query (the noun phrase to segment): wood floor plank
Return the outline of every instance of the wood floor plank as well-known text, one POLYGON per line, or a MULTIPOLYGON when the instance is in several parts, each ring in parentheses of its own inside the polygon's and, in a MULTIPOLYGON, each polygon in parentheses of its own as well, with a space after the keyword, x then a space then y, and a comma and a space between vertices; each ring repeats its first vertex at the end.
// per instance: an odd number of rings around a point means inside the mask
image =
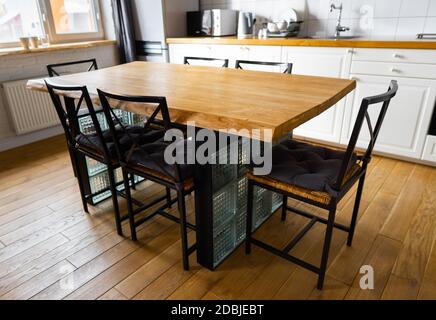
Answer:
MULTIPOLYGON (((179 239, 179 228, 173 225, 168 230, 168 224, 166 231, 154 239, 148 242, 146 246, 143 246, 128 255, 110 268, 109 268, 87 283, 70 294, 66 299, 75 300, 92 300, 97 298, 103 294, 103 293, 116 285, 149 261, 158 255, 172 244, 179 239)), ((147 232, 148 234, 150 232, 150 228, 146 228, 147 232)))
POLYGON ((350 247, 344 244, 341 250, 335 259, 331 264, 327 272, 328 275, 349 285, 351 285, 356 275, 359 271, 365 258, 370 250, 379 232, 386 220, 396 200, 396 196, 383 192, 378 193, 373 200, 362 217, 358 222, 352 246, 350 247))
POLYGON ((64 260, 52 267, 37 275, 28 281, 24 283, 10 291, 6 294, 0 297, 0 299, 11 300, 24 300, 29 299, 57 281, 63 279, 62 285, 67 287, 74 282, 74 278, 70 277, 75 268, 72 264, 65 260, 64 260))
POLYGON ((43 207, 43 208, 36 210, 30 214, 20 217, 2 225, 0 225, 0 237, 13 232, 20 228, 25 227, 29 224, 37 221, 47 216, 52 214, 54 211, 47 207, 43 207))
POLYGON ((26 215, 30 214, 36 210, 43 208, 50 204, 55 202, 59 199, 72 193, 77 193, 79 188, 75 185, 67 188, 58 192, 53 193, 48 196, 27 204, 14 210, 8 211, 0 215, 0 225, 7 223, 26 215))
POLYGON ((117 290, 114 288, 112 288, 112 289, 105 293, 105 294, 98 298, 98 300, 114 300, 118 301, 123 300, 129 300, 117 290))
MULTIPOLYGON (((114 230, 112 225, 102 224, 89 232, 81 235, 59 246, 55 246, 53 249, 38 257, 31 261, 29 261, 0 279, 0 295, 1 295, 9 291, 15 287, 27 281, 33 277, 63 260, 64 260, 69 256, 96 241, 114 230)), ((38 245, 27 250, 33 253, 38 245)))
POLYGON ((54 249, 68 242, 68 239, 60 234, 57 234, 52 237, 36 245, 21 253, 16 255, 9 259, 1 263, 0 274, 0 279, 23 266, 34 261, 38 258, 49 252, 54 249))
POLYGON ((431 256, 432 248, 436 238, 436 184, 433 182, 436 181, 436 172, 433 172, 425 188, 422 201, 412 222, 405 239, 392 273, 399 277, 411 280, 420 287, 428 263, 431 256))
POLYGON ((135 243, 130 241, 123 241, 102 254, 90 262, 72 272, 71 276, 73 280, 71 286, 64 286, 62 281, 62 279, 47 287, 36 295, 32 297, 32 299, 39 300, 58 300, 62 299, 98 275, 123 258, 127 256, 139 246, 135 243))
POLYGON ((197 258, 196 254, 190 255, 190 270, 185 272, 181 272, 180 268, 180 263, 176 263, 169 269, 143 289, 137 295, 132 298, 135 300, 163 300, 168 298, 178 288, 195 274, 201 269, 197 262, 197 258))
MULTIPOLYGON (((43 142, 0 153, 0 281, 0 299, 37 299, 46 298, 119 300, 134 299, 302 299, 436 299, 436 168, 375 156, 369 166, 353 248, 346 248, 346 233, 336 230, 333 239, 328 273, 323 291, 316 289, 317 275, 277 257, 259 248, 255 248, 250 256, 246 256, 243 247, 239 248, 213 272, 197 265, 195 254, 190 257, 191 267, 189 272, 182 272, 179 227, 159 216, 139 228, 140 241, 135 243, 116 234, 111 200, 107 200, 95 207, 90 206, 91 215, 83 213, 80 197, 63 136, 59 136, 43 142), (365 263, 374 267, 375 290, 361 290, 359 268, 365 263)), ((255 235, 259 238, 279 246, 284 245, 307 220, 290 214, 285 224, 276 213, 255 235)), ((315 264, 319 263, 326 226, 316 225, 293 250, 294 254, 315 264)), ((356 188, 355 186, 338 206, 337 221, 346 224, 350 219, 356 188)), ((134 195, 146 202, 164 193, 164 189, 150 182, 140 184, 134 195)), ((194 198, 189 196, 187 206, 190 221, 194 220, 194 198)), ((290 205, 297 205, 306 210, 314 209, 290 200, 290 205)), ((126 211, 126 201, 120 198, 122 212, 126 211)), ((130 235, 126 221, 124 225, 125 236, 130 235)), ((325 218, 326 211, 314 210, 325 218)))
POLYGON ((379 235, 373 244, 369 253, 361 265, 371 266, 374 271, 374 289, 361 289, 360 284, 362 274, 358 273, 357 274, 352 285, 345 298, 351 300, 377 300, 381 298, 385 287, 388 281, 399 252, 402 246, 401 242, 379 235))
MULTIPOLYGON (((133 273, 114 287, 130 300, 147 286, 176 264, 180 267, 179 272, 184 273, 183 269, 181 267, 181 261, 180 257, 181 249, 181 241, 177 241, 160 254, 138 269, 133 273)), ((191 231, 188 235, 189 242, 191 243, 195 241, 195 235, 191 231)))
POLYGON ((319 290, 314 288, 312 292, 308 298, 310 300, 343 300, 349 290, 349 286, 340 281, 339 281, 328 276, 326 276, 323 290, 319 290))
POLYGON ((34 209, 36 206, 36 202, 44 203, 43 206, 51 203, 46 200, 48 195, 52 195, 58 193, 63 190, 77 190, 77 182, 75 178, 71 178, 67 179, 63 179, 63 181, 50 187, 46 189, 24 197, 18 198, 17 200, 3 204, 0 204, 0 215, 7 213, 14 210, 19 209, 27 205, 33 205, 34 209))
POLYGON ((51 237, 66 228, 77 223, 79 221, 84 219, 84 214, 81 210, 75 213, 70 215, 54 224, 46 226, 46 227, 35 232, 1 249, 0 250, 0 263, 14 256, 51 237))
POLYGON ((436 247, 434 243, 431 255, 425 271, 424 277, 418 295, 418 299, 431 300, 436 300, 436 247))
POLYGON ((425 187, 434 169, 422 166, 418 166, 413 171, 411 175, 405 184, 403 189, 399 195, 397 201, 380 233, 388 237, 399 241, 403 241, 410 226, 410 224, 422 200, 425 187))
POLYGON ((418 294, 419 290, 419 285, 416 281, 409 279, 404 278, 391 274, 389 278, 388 282, 383 292, 381 299, 386 300, 415 300, 418 294))

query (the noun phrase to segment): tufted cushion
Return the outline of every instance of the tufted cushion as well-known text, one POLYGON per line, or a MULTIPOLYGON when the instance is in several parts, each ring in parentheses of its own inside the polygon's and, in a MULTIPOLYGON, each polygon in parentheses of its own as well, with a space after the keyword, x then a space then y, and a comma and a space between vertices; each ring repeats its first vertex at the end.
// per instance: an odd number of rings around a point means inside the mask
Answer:
MULTIPOLYGON (((317 191, 328 191, 327 185, 335 183, 341 167, 345 152, 338 151, 318 146, 311 145, 293 140, 289 140, 273 147, 272 154, 273 163, 271 172, 268 177, 291 185, 295 185, 307 189, 317 191)), ((353 156, 350 166, 356 163, 356 155, 353 156)))
MULTIPOLYGON (((145 129, 139 126, 127 126, 126 128, 129 134, 141 144, 152 142, 158 140, 164 136, 164 131, 156 129, 145 129)), ((100 140, 96 133, 87 135, 81 134, 76 137, 76 141, 79 147, 80 148, 84 148, 92 150, 97 153, 103 155, 103 147, 100 140)), ((109 130, 103 131, 103 136, 107 146, 109 152, 112 157, 116 157, 116 149, 114 141, 112 136, 109 130)), ((124 151, 126 151, 131 147, 132 143, 131 139, 120 129, 117 132, 119 141, 124 151)))
MULTIPOLYGON (((193 178, 194 172, 194 165, 182 164, 178 164, 179 170, 180 168, 181 181, 177 181, 175 166, 167 163, 164 158, 165 150, 170 142, 165 142, 162 138, 155 142, 142 145, 142 149, 146 152, 139 150, 133 152, 128 164, 133 167, 146 169, 147 172, 153 171, 168 178, 170 181, 182 182, 193 178)), ((186 145, 186 140, 182 140, 177 143, 185 144, 184 150, 187 150, 186 145)), ((185 155, 185 162, 186 164, 186 153, 185 155)))

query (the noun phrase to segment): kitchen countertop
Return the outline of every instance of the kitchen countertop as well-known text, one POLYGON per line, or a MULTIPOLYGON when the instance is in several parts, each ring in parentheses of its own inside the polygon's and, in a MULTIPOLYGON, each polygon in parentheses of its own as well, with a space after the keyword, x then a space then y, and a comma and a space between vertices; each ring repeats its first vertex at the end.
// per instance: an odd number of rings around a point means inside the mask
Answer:
POLYGON ((363 48, 384 48, 407 49, 436 49, 436 40, 423 39, 403 39, 399 40, 389 39, 367 39, 363 38, 343 39, 337 40, 333 39, 313 38, 277 38, 259 39, 255 38, 247 39, 239 39, 235 36, 228 37, 196 37, 174 38, 167 38, 167 44, 193 44, 238 45, 257 45, 280 46, 291 46, 336 47, 363 48))

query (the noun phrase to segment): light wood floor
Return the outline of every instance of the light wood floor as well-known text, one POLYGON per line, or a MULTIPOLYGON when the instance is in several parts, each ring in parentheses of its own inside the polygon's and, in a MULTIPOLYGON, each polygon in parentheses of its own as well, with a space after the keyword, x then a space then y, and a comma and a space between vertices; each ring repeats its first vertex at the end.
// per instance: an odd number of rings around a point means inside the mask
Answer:
MULTIPOLYGON (((63 139, 58 137, 0 154, 0 299, 393 299, 436 299, 436 169, 380 157, 375 158, 370 167, 361 204, 361 210, 353 247, 349 248, 345 245, 346 233, 336 230, 333 239, 325 288, 322 292, 315 288, 316 275, 257 248, 247 258, 241 246, 214 273, 198 266, 194 254, 191 258, 191 272, 182 271, 178 226, 162 218, 157 218, 141 227, 138 243, 116 235, 110 200, 93 209, 90 216, 82 211, 80 198, 63 139), (359 271, 362 265, 370 265, 375 269, 375 290, 361 290, 359 284, 361 275, 359 271)), ((290 215, 286 223, 281 222, 277 213, 255 235, 276 245, 284 245, 306 222, 303 218, 290 215)), ((320 225, 312 229, 294 250, 294 254, 315 264, 319 261, 325 227, 320 225)), ((339 206, 338 222, 348 222, 354 200, 351 193, 339 206)), ((136 196, 144 199, 163 194, 162 188, 149 184, 141 184, 136 196)), ((188 203, 192 218, 193 202, 190 196, 188 203)))

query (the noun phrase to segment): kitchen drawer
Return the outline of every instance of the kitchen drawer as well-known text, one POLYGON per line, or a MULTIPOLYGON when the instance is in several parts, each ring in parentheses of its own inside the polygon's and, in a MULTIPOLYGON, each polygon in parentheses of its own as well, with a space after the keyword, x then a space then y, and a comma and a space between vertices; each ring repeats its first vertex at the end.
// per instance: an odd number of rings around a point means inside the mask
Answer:
POLYGON ((436 64, 436 50, 422 50, 400 49, 401 50, 393 49, 353 49, 353 61, 369 61, 384 62, 407 63, 434 64, 436 64))
POLYGON ((395 77, 406 77, 417 78, 436 79, 436 65, 417 64, 397 63, 377 62, 373 62, 355 61, 352 63, 351 72, 353 74, 360 74, 375 75, 395 77))
POLYGON ((422 157, 422 160, 433 162, 434 162, 436 166, 436 136, 432 136, 428 135, 426 141, 422 157))

